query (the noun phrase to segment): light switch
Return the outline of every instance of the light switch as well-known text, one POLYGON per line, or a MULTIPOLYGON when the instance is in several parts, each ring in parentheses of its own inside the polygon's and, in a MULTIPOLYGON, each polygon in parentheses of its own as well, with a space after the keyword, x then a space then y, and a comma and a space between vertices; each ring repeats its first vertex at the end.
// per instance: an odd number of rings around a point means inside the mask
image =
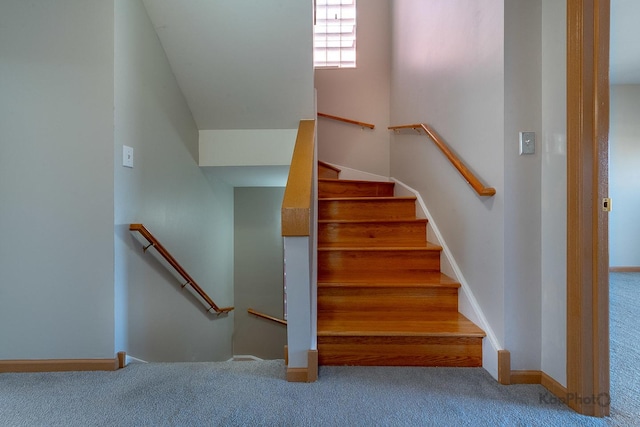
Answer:
POLYGON ((527 154, 535 154, 535 132, 520 132, 519 134, 520 138, 519 139, 520 155, 527 154))
POLYGON ((125 145, 123 145, 123 166, 131 168, 133 168, 133 148, 125 145))

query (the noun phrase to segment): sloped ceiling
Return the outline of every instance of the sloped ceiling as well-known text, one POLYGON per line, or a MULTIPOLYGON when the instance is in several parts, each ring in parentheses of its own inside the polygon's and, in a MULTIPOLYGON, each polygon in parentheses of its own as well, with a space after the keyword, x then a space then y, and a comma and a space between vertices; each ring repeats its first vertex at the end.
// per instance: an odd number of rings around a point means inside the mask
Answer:
MULTIPOLYGON (((312 55, 312 0, 143 0, 199 129, 295 129, 299 119, 313 117, 313 78, 312 55)), ((640 17, 640 0, 611 0, 611 84, 640 84, 640 26, 636 22, 640 17)))
POLYGON ((233 129, 297 129, 299 119, 313 117, 312 12, 312 1, 289 0, 143 0, 179 84, 200 130, 233 129))
POLYGON ((640 19, 640 0, 611 0, 611 22, 610 77, 611 84, 640 84, 640 26, 638 22, 640 19))

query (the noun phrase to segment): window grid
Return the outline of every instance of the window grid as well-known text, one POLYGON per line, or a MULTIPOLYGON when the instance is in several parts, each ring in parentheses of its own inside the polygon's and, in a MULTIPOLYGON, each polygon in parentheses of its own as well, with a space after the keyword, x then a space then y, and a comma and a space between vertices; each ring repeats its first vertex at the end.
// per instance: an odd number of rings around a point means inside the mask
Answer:
POLYGON ((316 0, 314 35, 314 67, 319 68, 356 68, 356 0, 316 0))

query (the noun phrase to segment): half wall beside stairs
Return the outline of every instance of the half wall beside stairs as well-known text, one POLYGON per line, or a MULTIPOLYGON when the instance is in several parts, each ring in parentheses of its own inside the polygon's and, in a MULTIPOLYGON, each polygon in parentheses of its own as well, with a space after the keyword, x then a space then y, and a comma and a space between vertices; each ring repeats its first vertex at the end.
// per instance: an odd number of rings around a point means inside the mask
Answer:
POLYGON ((315 227, 316 163, 315 120, 301 120, 299 127, 282 205, 282 234, 284 242, 285 297, 287 302, 287 381, 310 382, 317 380, 317 363, 315 305, 316 286, 315 269, 315 227))

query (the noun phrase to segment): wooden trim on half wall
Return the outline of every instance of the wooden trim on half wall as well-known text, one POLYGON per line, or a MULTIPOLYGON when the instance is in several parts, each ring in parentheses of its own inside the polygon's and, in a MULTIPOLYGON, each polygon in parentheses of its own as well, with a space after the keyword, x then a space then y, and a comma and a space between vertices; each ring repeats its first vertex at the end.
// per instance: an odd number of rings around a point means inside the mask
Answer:
POLYGON ((287 367, 286 374, 286 378, 288 382, 307 382, 308 374, 308 369, 305 367, 295 368, 287 367))
POLYGON ((568 402, 569 407, 582 414, 601 417, 609 415, 609 406, 599 405, 591 397, 609 393, 610 383, 609 375, 608 250, 608 218, 601 206, 602 199, 608 196, 608 160, 609 80, 609 26, 610 0, 567 0, 567 392, 576 398, 568 402))
POLYGON ((511 385, 511 373, 510 352, 507 350, 498 350, 498 382, 503 385, 511 385))
POLYGON ((295 367, 297 368, 287 367, 286 378, 288 382, 313 382, 317 381, 318 377, 318 354, 317 350, 308 350, 308 362, 307 367, 295 367))

